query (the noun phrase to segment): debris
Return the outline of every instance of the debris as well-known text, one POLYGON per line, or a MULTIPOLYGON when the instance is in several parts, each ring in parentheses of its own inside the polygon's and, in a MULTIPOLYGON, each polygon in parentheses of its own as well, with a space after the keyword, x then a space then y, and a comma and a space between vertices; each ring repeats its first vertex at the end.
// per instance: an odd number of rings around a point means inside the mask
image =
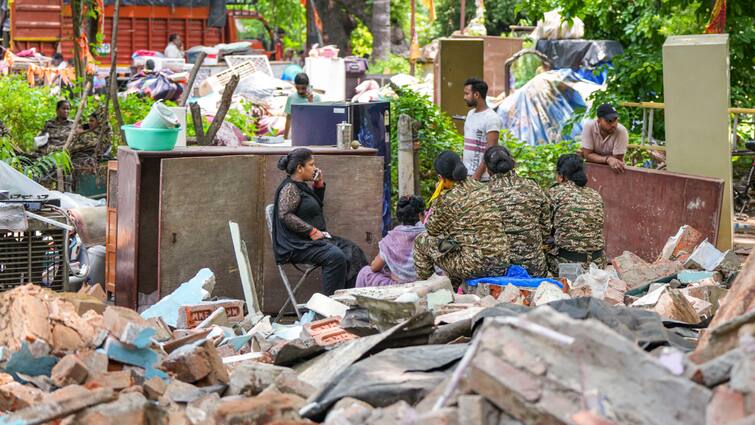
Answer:
POLYGON ((492 322, 479 331, 476 336, 482 343, 471 365, 466 385, 476 393, 483 396, 498 407, 524 423, 569 423, 572 416, 579 412, 586 389, 599 389, 598 399, 605 407, 606 419, 623 424, 651 424, 666 425, 699 423, 704 414, 710 391, 683 378, 672 374, 629 340, 620 336, 604 325, 593 320, 575 321, 546 307, 539 308, 524 316, 526 320, 574 338, 574 343, 567 346, 557 344, 545 337, 514 326, 492 322), (621 380, 615 379, 617 369, 623 371, 621 380))
POLYGON ((154 368, 159 362, 159 357, 156 352, 148 348, 133 348, 125 345, 112 338, 108 338, 104 348, 105 352, 110 359, 126 364, 140 367, 145 369, 145 377, 148 379, 154 376, 163 377, 167 377, 164 373, 154 368))
POLYGON ((633 289, 653 282, 661 278, 676 274, 682 268, 679 262, 662 259, 651 264, 646 262, 638 256, 626 250, 622 255, 613 259, 612 263, 620 279, 627 283, 630 289, 633 289))
POLYGON ((198 329, 206 329, 212 326, 225 326, 229 324, 227 315, 224 307, 220 307, 214 311, 205 319, 200 323, 197 326, 198 329))
POLYGON ((174 350, 162 363, 161 368, 174 374, 176 378, 182 381, 190 383, 196 383, 200 381, 204 384, 211 385, 220 383, 225 384, 229 384, 229 377, 226 369, 214 345, 211 340, 207 339, 187 345, 174 350))
POLYGON ((235 367, 231 373, 228 391, 228 395, 237 395, 254 396, 259 394, 266 388, 275 383, 277 378, 286 373, 292 373, 292 369, 258 362, 248 362, 235 367))
POLYGON ((156 317, 160 317, 170 326, 177 327, 178 316, 179 308, 184 305, 192 305, 197 304, 209 298, 214 288, 215 282, 214 274, 210 270, 205 268, 200 270, 191 280, 182 284, 170 294, 161 298, 158 302, 140 314, 145 319, 156 317))
POLYGON ((20 424, 33 425, 46 423, 61 418, 68 416, 94 405, 113 400, 116 397, 112 390, 106 389, 97 389, 88 391, 84 394, 64 399, 31 406, 0 419, 0 424, 6 425, 15 424, 20 424))
POLYGON ((659 256, 660 259, 685 261, 693 251, 695 247, 706 239, 704 235, 689 225, 684 225, 678 230, 677 234, 671 237, 666 243, 659 256))
POLYGON ((61 359, 53 368, 51 372, 52 382, 59 387, 63 387, 67 385, 84 383, 88 375, 88 371, 85 365, 81 362, 77 356, 73 354, 69 354, 61 359))
POLYGON ((178 321, 176 327, 182 329, 189 329, 197 327, 203 321, 210 317, 212 313, 223 307, 224 309, 228 323, 236 323, 241 322, 244 318, 244 302, 239 300, 220 300, 218 301, 211 301, 190 305, 184 305, 179 308, 178 321))
POLYGON ((117 391, 123 390, 137 384, 133 370, 122 370, 120 371, 113 371, 101 373, 97 375, 91 376, 87 382, 88 386, 107 388, 117 391))
POLYGON ((659 315, 666 318, 686 323, 695 324, 700 321, 700 317, 695 309, 685 296, 677 289, 666 287, 663 291, 654 309, 659 315))
POLYGON ((538 287, 533 297, 532 301, 532 305, 537 306, 546 304, 554 301, 572 298, 568 294, 564 293, 560 288, 548 282, 542 282, 538 287))
POLYGON ((14 379, 19 380, 18 374, 22 374, 32 376, 50 376, 53 368, 58 361, 58 357, 44 355, 42 356, 34 356, 30 350, 28 342, 23 342, 20 349, 11 355, 4 369, 8 374, 12 375, 14 379))
POLYGON ((98 300, 104 304, 107 300, 107 296, 101 285, 98 283, 91 285, 83 285, 80 289, 78 293, 96 298, 98 300))
POLYGON ((315 344, 325 347, 334 345, 339 343, 357 338, 357 335, 349 332, 340 327, 341 318, 337 317, 332 317, 305 324, 303 327, 304 334, 314 339, 315 344))
POLYGON ((313 311, 318 314, 327 318, 328 317, 338 316, 342 318, 345 316, 348 306, 319 293, 314 293, 306 305, 306 308, 313 311))
POLYGON ((18 382, 12 382, 0 386, 0 409, 4 411, 15 411, 30 407, 39 403, 43 400, 45 393, 42 391, 33 387, 24 385, 18 382))
POLYGON ((139 348, 146 348, 151 344, 152 338, 157 333, 149 321, 145 319, 133 310, 127 308, 115 306, 108 306, 103 315, 103 326, 116 338, 121 342, 139 348))
POLYGON ((750 323, 755 323, 755 285, 751 285, 755 278, 755 256, 750 256, 744 268, 733 283, 724 299, 720 301, 720 306, 713 320, 701 337, 695 352, 689 358, 697 364, 706 362, 736 347, 739 339, 738 334, 741 327, 750 323))
POLYGON ((288 394, 279 394, 272 393, 250 398, 224 398, 218 405, 214 417, 217 424, 237 424, 264 425, 276 421, 293 421, 301 419, 298 412, 304 403, 304 399, 288 394))

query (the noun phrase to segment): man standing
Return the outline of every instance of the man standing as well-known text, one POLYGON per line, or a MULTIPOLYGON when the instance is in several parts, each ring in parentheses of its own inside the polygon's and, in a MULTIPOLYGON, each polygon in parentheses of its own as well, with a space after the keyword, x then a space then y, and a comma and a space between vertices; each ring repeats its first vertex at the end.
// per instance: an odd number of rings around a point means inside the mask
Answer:
POLYGON ((318 103, 321 101, 320 96, 313 93, 309 83, 309 79, 307 74, 302 72, 295 76, 294 81, 296 92, 288 96, 285 106, 284 111, 286 115, 285 130, 284 136, 289 138, 289 133, 291 126, 291 117, 292 105, 296 104, 311 103, 318 103))
POLYGON ((589 162, 606 164, 617 173, 622 173, 625 168, 623 159, 627 150, 628 140, 628 130, 618 122, 618 114, 610 104, 601 104, 597 110, 597 119, 586 122, 583 128, 582 137, 582 156, 589 162))
POLYGON ((464 138, 463 161, 471 177, 476 180, 485 181, 489 179, 483 159, 485 150, 489 147, 497 145, 502 123, 501 119, 487 104, 486 99, 488 88, 487 82, 472 77, 464 82, 464 99, 467 105, 472 108, 467 115, 464 127, 464 138))
POLYGON ((169 36, 169 42, 165 49, 164 54, 166 58, 184 59, 184 54, 182 40, 179 34, 174 33, 169 36))

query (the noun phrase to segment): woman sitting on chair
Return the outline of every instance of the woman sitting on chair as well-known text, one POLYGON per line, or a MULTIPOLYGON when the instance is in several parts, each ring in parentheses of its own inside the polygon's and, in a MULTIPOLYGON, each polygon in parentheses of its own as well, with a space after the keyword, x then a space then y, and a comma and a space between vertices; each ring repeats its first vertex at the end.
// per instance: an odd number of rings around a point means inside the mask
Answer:
POLYGON ((364 252, 351 241, 331 235, 327 232, 323 209, 325 186, 322 171, 315 167, 315 160, 311 150, 298 147, 279 159, 278 168, 286 172, 287 176, 276 191, 273 218, 273 236, 275 257, 278 264, 292 263, 297 264, 310 264, 322 267, 323 282, 322 291, 323 295, 331 295, 338 289, 353 287, 359 270, 368 263, 364 252), (312 188, 307 182, 313 182, 312 188))

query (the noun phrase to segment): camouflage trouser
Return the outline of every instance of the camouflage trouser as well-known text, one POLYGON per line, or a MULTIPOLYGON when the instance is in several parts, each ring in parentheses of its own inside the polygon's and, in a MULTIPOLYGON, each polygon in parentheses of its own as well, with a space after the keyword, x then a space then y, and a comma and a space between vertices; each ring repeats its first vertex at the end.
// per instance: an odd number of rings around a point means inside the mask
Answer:
POLYGON ((512 249, 511 258, 511 264, 519 265, 525 267, 532 278, 533 277, 548 277, 549 268, 545 253, 544 253, 540 247, 536 247, 537 251, 533 253, 531 250, 522 255, 514 249, 512 249))
POLYGON ((456 287, 466 279, 477 277, 498 276, 505 275, 508 265, 507 259, 482 258, 468 254, 462 247, 450 252, 442 253, 438 248, 443 239, 423 233, 414 240, 413 258, 418 279, 427 279, 433 274, 436 266, 444 271, 456 287))
POLYGON ((591 263, 593 263, 602 270, 607 266, 607 261, 605 255, 603 255, 597 258, 591 258, 587 261, 579 262, 559 255, 554 253, 553 250, 547 256, 547 261, 549 270, 554 276, 558 276, 559 272, 559 264, 581 264, 583 271, 587 272, 591 263))

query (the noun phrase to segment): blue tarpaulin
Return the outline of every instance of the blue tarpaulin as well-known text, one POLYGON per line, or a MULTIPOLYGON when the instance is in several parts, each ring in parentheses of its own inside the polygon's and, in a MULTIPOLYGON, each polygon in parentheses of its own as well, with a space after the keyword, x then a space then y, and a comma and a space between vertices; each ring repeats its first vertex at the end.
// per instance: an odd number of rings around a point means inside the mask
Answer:
POLYGON ((548 278, 534 278, 530 276, 524 267, 516 265, 510 265, 505 276, 495 277, 486 277, 467 280, 466 283, 470 286, 476 286, 480 284, 486 284, 502 286, 511 285, 522 288, 536 289, 542 282, 549 282, 563 289, 562 283, 556 280, 548 278))
POLYGON ((498 115, 502 118, 503 128, 507 130, 515 137, 531 145, 536 145, 572 139, 582 132, 582 124, 576 122, 568 134, 563 134, 563 127, 574 114, 576 110, 587 107, 586 98, 593 92, 602 88, 603 86, 582 77, 579 73, 568 68, 540 73, 512 94, 504 99, 497 109, 498 115))

